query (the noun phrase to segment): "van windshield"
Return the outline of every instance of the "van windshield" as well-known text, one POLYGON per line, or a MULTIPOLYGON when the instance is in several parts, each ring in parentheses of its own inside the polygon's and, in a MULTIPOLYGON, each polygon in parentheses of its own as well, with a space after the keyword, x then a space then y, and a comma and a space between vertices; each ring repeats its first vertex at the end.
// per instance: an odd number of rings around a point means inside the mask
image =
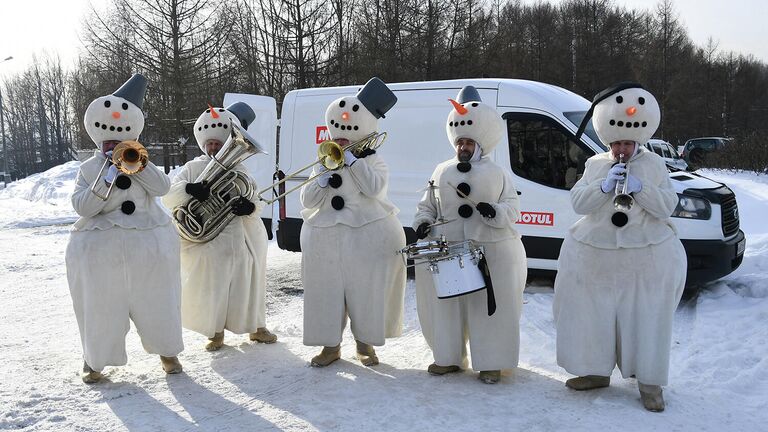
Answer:
MULTIPOLYGON (((574 112, 563 112, 564 116, 578 129, 587 111, 576 111, 574 112)), ((592 141, 599 145, 603 150, 607 151, 608 149, 605 144, 603 144, 597 136, 593 127, 592 120, 590 119, 589 123, 588 123, 584 133, 592 139, 592 141)))

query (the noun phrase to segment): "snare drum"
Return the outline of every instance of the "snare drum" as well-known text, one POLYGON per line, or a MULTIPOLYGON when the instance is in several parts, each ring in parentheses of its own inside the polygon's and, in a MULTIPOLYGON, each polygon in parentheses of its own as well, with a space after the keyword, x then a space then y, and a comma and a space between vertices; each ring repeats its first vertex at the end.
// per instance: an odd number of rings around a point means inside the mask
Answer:
POLYGON ((415 243, 406 247, 400 251, 407 259, 412 260, 419 263, 444 257, 449 254, 447 243, 443 240, 432 240, 428 241, 423 241, 415 243))
POLYGON ((429 265, 438 298, 444 299, 468 294, 485 288, 485 282, 481 271, 478 266, 483 252, 482 247, 475 247, 471 241, 465 241, 448 244, 449 255, 432 260, 429 265))

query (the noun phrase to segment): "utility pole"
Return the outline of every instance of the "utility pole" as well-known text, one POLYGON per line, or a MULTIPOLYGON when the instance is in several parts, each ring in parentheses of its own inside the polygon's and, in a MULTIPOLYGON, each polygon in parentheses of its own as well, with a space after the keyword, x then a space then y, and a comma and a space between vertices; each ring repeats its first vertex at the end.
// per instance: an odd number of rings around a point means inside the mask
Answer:
MULTIPOLYGON (((8 154, 6 144, 6 140, 4 126, 4 114, 2 93, 2 89, 0 86, 0 137, 2 137, 3 159, 3 170, 4 174, 3 181, 6 185, 10 176, 8 170, 8 154)), ((12 56, 8 56, 7 58, 3 59, 0 63, 14 59, 12 56)))

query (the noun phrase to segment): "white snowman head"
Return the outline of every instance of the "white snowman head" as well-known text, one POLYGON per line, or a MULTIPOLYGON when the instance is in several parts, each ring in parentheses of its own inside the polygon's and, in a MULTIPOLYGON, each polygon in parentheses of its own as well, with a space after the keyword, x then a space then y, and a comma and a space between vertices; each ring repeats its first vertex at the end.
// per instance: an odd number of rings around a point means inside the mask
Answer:
POLYGON ((595 132, 604 144, 609 145, 613 142, 627 140, 643 145, 653 136, 660 124, 661 115, 658 103, 653 95, 636 83, 621 83, 605 90, 597 95, 593 103, 593 111, 592 119, 595 132))
POLYGON ((231 130, 231 121, 247 129, 248 125, 255 119, 255 113, 249 105, 243 102, 237 102, 225 108, 211 106, 200 115, 194 126, 194 134, 198 145, 202 152, 206 154, 205 144, 210 140, 216 140, 223 144, 229 138, 231 130))
POLYGON ((135 74, 111 95, 103 96, 96 99, 88 106, 84 118, 84 124, 86 131, 97 147, 101 148, 103 141, 112 141, 137 140, 144 127, 144 118, 142 107, 147 84, 146 78, 139 74, 135 74))
POLYGON ((455 108, 449 114, 446 123, 446 131, 452 147, 461 138, 470 138, 480 145, 483 156, 489 154, 502 140, 504 132, 504 122, 494 108, 482 102, 478 92, 473 86, 466 86, 458 93, 457 100, 449 99, 455 108))
POLYGON ((327 128, 332 139, 344 138, 352 142, 356 141, 377 130, 378 119, 385 117, 385 113, 396 103, 397 98, 384 82, 375 77, 370 79, 362 89, 354 96, 346 96, 333 101, 326 110, 325 119, 327 128))

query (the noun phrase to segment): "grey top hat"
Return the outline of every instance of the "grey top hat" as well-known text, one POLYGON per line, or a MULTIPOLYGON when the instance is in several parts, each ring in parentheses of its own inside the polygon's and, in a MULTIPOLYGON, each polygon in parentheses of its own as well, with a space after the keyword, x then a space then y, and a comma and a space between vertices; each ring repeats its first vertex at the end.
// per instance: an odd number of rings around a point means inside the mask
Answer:
POLYGON ((373 114, 377 118, 385 118, 384 114, 392 108, 397 101, 397 97, 386 85, 382 80, 377 77, 372 77, 366 84, 357 94, 357 97, 369 112, 373 114))
POLYGON ((242 127, 246 128, 252 123, 256 116, 252 108, 247 104, 243 102, 236 102, 225 108, 234 114, 240 121, 242 127))
POLYGON ((482 102, 478 90, 473 86, 464 86, 460 91, 457 96, 457 102, 463 104, 469 102, 482 102))
POLYGON ((147 80, 143 75, 136 73, 130 78, 117 90, 112 94, 115 96, 121 97, 129 101, 135 105, 141 110, 143 106, 143 101, 147 86, 147 80))

